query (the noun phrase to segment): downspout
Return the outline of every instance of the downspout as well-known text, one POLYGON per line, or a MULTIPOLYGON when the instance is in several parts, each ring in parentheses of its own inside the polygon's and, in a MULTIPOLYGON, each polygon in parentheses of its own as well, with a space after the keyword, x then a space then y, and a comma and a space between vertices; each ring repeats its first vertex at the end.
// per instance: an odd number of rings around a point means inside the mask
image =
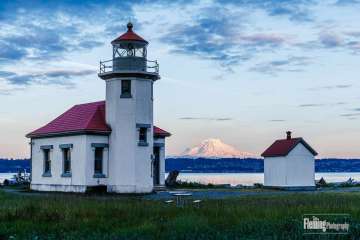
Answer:
POLYGON ((30 140, 30 182, 32 182, 32 158, 33 146, 33 142, 31 137, 30 140))
POLYGON ((107 155, 107 186, 109 183, 109 166, 110 161, 109 157, 110 157, 109 151, 110 153, 109 135, 107 136, 108 140, 108 144, 107 155))

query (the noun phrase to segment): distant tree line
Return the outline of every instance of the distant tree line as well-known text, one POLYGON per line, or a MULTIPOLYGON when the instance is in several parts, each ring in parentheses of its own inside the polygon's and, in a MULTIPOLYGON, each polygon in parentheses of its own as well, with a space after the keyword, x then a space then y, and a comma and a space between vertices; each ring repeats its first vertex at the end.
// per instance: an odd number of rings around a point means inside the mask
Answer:
POLYGON ((15 173, 19 171, 20 170, 27 169, 25 170, 30 171, 30 160, 28 159, 0 159, 0 172, 5 173, 15 173))
MULTIPOLYGON (((262 173, 264 170, 263 159, 247 158, 248 159, 228 158, 218 159, 196 158, 167 158, 165 168, 166 172, 177 170, 183 172, 206 172, 210 173, 213 172, 225 172, 229 173, 233 172, 242 173, 262 173)), ((315 162, 315 172, 360 172, 360 159, 341 159, 330 158, 326 159, 317 159, 315 162)))
MULTIPOLYGON (((166 161, 165 168, 166 172, 177 170, 183 172, 209 172, 207 173, 216 172, 226 172, 230 173, 234 172, 243 173, 260 173, 264 171, 263 159, 247 158, 248 159, 228 158, 219 159, 197 158, 167 158, 166 161)), ((360 159, 344 159, 329 158, 325 159, 317 159, 315 162, 315 172, 360 172, 360 159)), ((0 159, 0 172, 4 173, 9 172, 16 172, 23 169, 30 170, 30 159, 0 159)))

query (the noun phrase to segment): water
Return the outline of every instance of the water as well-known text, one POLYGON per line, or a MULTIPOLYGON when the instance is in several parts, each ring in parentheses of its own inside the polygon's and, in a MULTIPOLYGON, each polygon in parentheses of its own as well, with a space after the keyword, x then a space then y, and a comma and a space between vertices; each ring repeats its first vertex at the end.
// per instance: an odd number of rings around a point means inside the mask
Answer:
MULTIPOLYGON (((205 184, 211 183, 214 184, 224 184, 239 185, 237 184, 246 185, 252 185, 255 183, 259 183, 264 184, 264 173, 179 173, 178 180, 190 182, 197 182, 205 184)), ((322 177, 324 178, 326 182, 343 182, 347 180, 351 177, 356 181, 360 181, 360 172, 329 172, 325 173, 315 173, 315 179, 318 180, 322 177)))
MULTIPOLYGON (((214 184, 227 184, 236 185, 240 184, 245 185, 252 185, 255 183, 264 183, 264 173, 179 173, 178 180, 190 182, 197 182, 205 184, 211 183, 214 184)), ((343 182, 347 180, 351 177, 356 181, 360 181, 360 172, 338 172, 334 173, 315 173, 315 179, 318 180, 322 177, 324 178, 326 182, 343 182)), ((0 184, 6 179, 10 179, 17 173, 0 173, 0 184)))

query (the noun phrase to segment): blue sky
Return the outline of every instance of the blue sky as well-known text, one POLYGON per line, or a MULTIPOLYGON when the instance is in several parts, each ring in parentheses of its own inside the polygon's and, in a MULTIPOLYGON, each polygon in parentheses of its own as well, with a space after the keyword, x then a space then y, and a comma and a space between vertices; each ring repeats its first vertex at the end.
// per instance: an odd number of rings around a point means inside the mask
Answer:
POLYGON ((130 19, 134 24, 134 30, 149 42, 148 57, 159 61, 162 79, 155 84, 155 124, 174 134, 168 141, 167 154, 176 154, 206 138, 219 138, 241 150, 259 154, 275 139, 284 137, 286 130, 292 130, 294 136, 302 136, 319 152, 321 157, 360 157, 360 86, 359 82, 360 64, 360 1, 352 0, 314 1, 310 0, 266 0, 160 1, 100 1, 52 1, 0 1, 0 129, 0 157, 25 157, 29 155, 28 140, 23 135, 48 122, 75 104, 105 99, 105 83, 96 76, 99 60, 109 59, 111 55, 110 41, 125 31, 126 22, 130 19))

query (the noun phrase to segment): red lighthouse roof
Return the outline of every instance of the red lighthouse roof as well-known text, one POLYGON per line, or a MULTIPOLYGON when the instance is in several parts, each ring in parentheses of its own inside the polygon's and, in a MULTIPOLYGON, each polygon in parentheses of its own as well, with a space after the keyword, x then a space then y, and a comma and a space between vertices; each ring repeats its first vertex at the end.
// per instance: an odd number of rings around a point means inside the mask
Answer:
MULTIPOLYGON (((46 137, 67 135, 78 134, 96 134, 109 135, 111 132, 111 128, 106 124, 105 117, 105 101, 82 104, 74 106, 64 113, 49 123, 42 127, 26 135, 26 137, 33 138, 37 138, 46 137)), ((167 137, 171 135, 170 133, 158 127, 154 126, 153 133, 154 131, 154 137, 167 137)))
POLYGON ((128 31, 117 38, 115 39, 111 42, 112 44, 117 43, 124 41, 138 41, 143 42, 147 44, 148 42, 134 32, 133 33, 132 27, 133 29, 133 25, 130 21, 127 25, 128 31))

